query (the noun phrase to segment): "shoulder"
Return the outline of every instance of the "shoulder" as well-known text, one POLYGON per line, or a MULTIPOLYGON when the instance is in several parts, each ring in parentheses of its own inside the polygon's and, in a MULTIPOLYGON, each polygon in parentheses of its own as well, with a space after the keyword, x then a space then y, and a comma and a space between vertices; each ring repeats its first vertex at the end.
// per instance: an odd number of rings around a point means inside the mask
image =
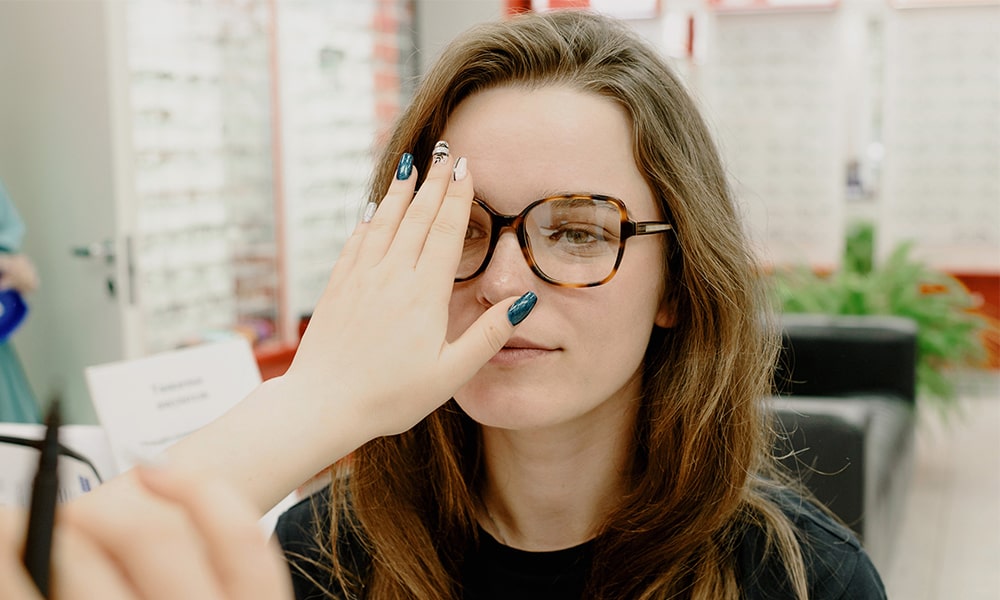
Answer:
POLYGON ((306 550, 317 545, 319 541, 318 537, 330 529, 330 505, 328 493, 319 493, 301 500, 279 516, 273 533, 283 548, 294 547, 300 550, 306 550))
MULTIPOLYGON (((809 581, 809 596, 811 600, 884 600, 886 595, 880 576, 858 539, 851 531, 812 503, 787 490, 775 494, 774 499, 796 529, 809 581)), ((788 597, 788 586, 783 567, 775 554, 766 552, 766 533, 759 527, 751 526, 746 531, 738 551, 738 569, 746 598, 757 600, 788 597)))
POLYGON ((274 536, 279 543, 289 566, 296 600, 325 598, 324 587, 330 587, 332 580, 329 569, 324 569, 323 565, 329 565, 329 559, 324 560, 324 540, 329 540, 330 520, 330 506, 328 494, 317 494, 298 502, 279 517, 274 530, 274 536))
MULTIPOLYGON (((329 490, 312 495, 295 504, 279 517, 274 530, 274 536, 280 545, 290 568, 296 600, 309 600, 323 598, 338 598, 341 589, 333 576, 332 557, 335 545, 331 542, 332 510, 329 490)), ((349 533, 338 537, 335 550, 341 558, 341 564, 350 566, 356 575, 361 576, 368 561, 361 540, 349 533)))

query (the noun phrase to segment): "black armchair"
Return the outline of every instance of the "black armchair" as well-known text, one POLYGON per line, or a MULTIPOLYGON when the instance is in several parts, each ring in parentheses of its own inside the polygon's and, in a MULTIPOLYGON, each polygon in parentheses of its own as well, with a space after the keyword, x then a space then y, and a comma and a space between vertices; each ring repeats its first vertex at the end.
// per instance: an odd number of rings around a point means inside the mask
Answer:
POLYGON ((785 432, 774 449, 785 465, 800 477, 813 494, 859 535, 876 565, 886 565, 896 537, 913 468, 915 425, 916 324, 907 319, 887 316, 786 315, 782 320, 783 346, 776 374, 774 405, 780 430, 785 432))

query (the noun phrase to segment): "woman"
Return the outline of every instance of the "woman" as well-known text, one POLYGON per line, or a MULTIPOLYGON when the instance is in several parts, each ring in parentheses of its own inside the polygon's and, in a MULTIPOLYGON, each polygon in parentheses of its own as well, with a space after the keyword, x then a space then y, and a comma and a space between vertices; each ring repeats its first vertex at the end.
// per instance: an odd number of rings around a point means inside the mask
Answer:
POLYGON ((384 151, 370 199, 383 195, 396 158, 412 150, 416 165, 430 164, 437 139, 444 139, 474 174, 476 199, 450 304, 449 338, 456 336, 492 305, 529 287, 538 293, 539 305, 513 339, 442 407, 403 435, 379 438, 361 447, 332 480, 333 518, 310 502, 285 515, 278 534, 300 574, 295 583, 300 597, 317 592, 332 571, 331 588, 347 597, 396 598, 507 597, 592 598, 882 597, 878 575, 849 533, 778 485, 762 398, 768 395, 777 343, 768 322, 755 268, 711 137, 679 80, 637 36, 610 20, 576 11, 524 17, 475 29, 452 43, 428 75, 384 151), (646 232, 625 240, 619 229, 622 218, 641 223, 646 232), (311 534, 329 524, 329 537, 318 546, 311 534))
MULTIPOLYGON (((170 449, 169 461, 196 492, 208 484, 232 486, 260 512, 301 481, 341 456, 329 493, 303 502, 280 519, 277 535, 291 564, 296 598, 883 598, 879 577, 851 533, 781 484, 769 454, 771 439, 765 406, 777 345, 718 156, 691 99, 656 54, 614 21, 581 12, 556 12, 480 27, 454 42, 430 72, 381 156, 363 223, 347 243, 287 375, 264 384, 231 413, 170 449)), ((265 578, 274 568, 253 568, 232 557, 253 553, 247 564, 263 565, 250 535, 219 535, 215 524, 234 520, 212 493, 178 499, 139 471, 83 497, 63 512, 66 527, 92 542, 134 588, 126 597, 225 597, 276 597, 275 586, 235 584, 265 578), (156 559, 164 535, 192 551, 182 567, 156 559)))
MULTIPOLYGON (((29 257, 19 252, 26 228, 4 186, 0 181, 0 293, 10 290, 23 294, 33 292, 38 286, 38 275, 29 257)), ((40 419, 37 403, 15 350, 5 335, 0 334, 0 422, 39 423, 40 419)))

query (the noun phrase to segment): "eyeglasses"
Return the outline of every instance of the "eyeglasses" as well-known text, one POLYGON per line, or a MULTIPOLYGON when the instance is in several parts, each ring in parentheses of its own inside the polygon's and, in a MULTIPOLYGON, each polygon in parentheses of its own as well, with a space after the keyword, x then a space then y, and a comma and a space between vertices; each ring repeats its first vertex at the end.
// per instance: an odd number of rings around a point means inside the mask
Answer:
POLYGON ((653 221, 637 222, 629 219, 624 203, 618 199, 601 195, 564 195, 537 200, 529 205, 518 215, 501 215, 476 198, 473 204, 462 256, 455 281, 462 282, 475 278, 485 270, 491 259, 502 231, 508 227, 514 230, 525 259, 536 276, 549 283, 565 287, 578 288, 599 286, 611 280, 620 265, 626 241, 634 236, 662 233, 674 229, 670 223, 653 221))

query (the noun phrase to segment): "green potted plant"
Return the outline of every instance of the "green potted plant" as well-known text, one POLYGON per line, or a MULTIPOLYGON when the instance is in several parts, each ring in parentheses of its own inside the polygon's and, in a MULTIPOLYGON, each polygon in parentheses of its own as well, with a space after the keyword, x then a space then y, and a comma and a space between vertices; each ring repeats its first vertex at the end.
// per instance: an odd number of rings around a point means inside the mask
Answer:
POLYGON ((842 268, 830 274, 819 274, 805 266, 779 270, 774 273, 774 289, 782 312, 857 315, 875 314, 908 317, 916 322, 918 330, 917 390, 919 398, 932 401, 942 410, 953 407, 956 395, 953 367, 970 365, 981 361, 985 354, 981 335, 988 325, 985 318, 970 311, 975 307, 975 299, 958 280, 911 257, 912 243, 899 244, 880 265, 874 262, 874 225, 860 222, 849 229, 842 268))

